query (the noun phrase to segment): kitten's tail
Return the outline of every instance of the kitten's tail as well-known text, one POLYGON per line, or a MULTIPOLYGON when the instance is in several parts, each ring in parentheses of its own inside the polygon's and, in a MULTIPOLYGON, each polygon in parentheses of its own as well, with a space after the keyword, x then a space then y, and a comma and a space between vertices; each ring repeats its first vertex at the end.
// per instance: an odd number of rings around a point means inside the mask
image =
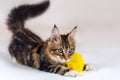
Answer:
POLYGON ((17 31, 15 30, 18 30, 22 28, 24 28, 24 26, 25 20, 30 19, 28 18, 34 17, 41 14, 46 11, 46 10, 49 6, 50 2, 51 1, 47 0, 43 2, 38 4, 28 5, 22 5, 18 7, 11 10, 11 12, 8 17, 7 21, 8 29, 12 31, 13 33, 17 31))

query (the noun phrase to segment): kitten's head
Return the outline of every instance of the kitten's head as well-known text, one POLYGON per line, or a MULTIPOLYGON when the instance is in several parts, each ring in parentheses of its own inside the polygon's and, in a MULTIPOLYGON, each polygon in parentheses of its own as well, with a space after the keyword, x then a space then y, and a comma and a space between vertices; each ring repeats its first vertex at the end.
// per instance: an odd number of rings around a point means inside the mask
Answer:
POLYGON ((74 52, 75 50, 75 39, 74 38, 77 27, 74 27, 72 31, 65 35, 60 35, 59 31, 56 25, 54 25, 54 28, 52 30, 50 39, 47 41, 46 50, 46 52, 49 58, 52 60, 57 63, 63 63, 70 59, 70 58, 74 52))

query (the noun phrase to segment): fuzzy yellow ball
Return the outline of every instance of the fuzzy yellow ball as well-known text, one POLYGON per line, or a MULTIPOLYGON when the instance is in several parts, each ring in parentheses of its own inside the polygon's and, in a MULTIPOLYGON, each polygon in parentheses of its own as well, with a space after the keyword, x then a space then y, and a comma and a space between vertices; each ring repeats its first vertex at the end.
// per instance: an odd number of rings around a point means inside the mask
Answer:
POLYGON ((74 52, 74 53, 69 61, 68 61, 64 64, 69 68, 75 70, 79 72, 82 72, 84 65, 84 59, 80 53, 76 52, 74 52))

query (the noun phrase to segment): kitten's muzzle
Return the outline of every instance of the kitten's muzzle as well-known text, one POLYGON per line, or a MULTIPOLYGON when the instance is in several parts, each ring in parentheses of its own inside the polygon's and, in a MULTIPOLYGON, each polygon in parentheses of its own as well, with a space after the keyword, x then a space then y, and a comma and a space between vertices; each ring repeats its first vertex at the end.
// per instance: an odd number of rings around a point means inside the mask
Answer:
POLYGON ((64 59, 67 60, 69 59, 69 55, 65 53, 66 54, 63 54, 64 59))

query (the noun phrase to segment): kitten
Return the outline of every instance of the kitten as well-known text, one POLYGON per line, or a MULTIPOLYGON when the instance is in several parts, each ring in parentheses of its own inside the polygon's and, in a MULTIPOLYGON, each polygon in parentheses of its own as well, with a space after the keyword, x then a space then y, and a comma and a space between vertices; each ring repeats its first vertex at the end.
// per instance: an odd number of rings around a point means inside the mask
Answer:
MULTIPOLYGON (((49 0, 38 4, 28 5, 22 5, 16 8, 12 9, 7 21, 8 29, 13 32, 12 40, 9 46, 9 51, 11 55, 18 63, 28 66, 44 71, 54 73, 56 73, 67 76, 77 76, 79 73, 64 66, 63 65, 64 62, 70 59, 71 55, 74 53, 75 49, 75 42, 74 38, 77 27, 75 27, 72 31, 65 35, 60 35, 59 31, 56 25, 55 24, 52 30, 50 38, 48 40, 44 41, 36 35, 33 33, 28 29, 24 27, 24 24, 27 19, 34 17, 43 13, 47 10, 50 4, 49 0)), ((84 69, 85 71, 86 69, 86 64, 84 69)))

